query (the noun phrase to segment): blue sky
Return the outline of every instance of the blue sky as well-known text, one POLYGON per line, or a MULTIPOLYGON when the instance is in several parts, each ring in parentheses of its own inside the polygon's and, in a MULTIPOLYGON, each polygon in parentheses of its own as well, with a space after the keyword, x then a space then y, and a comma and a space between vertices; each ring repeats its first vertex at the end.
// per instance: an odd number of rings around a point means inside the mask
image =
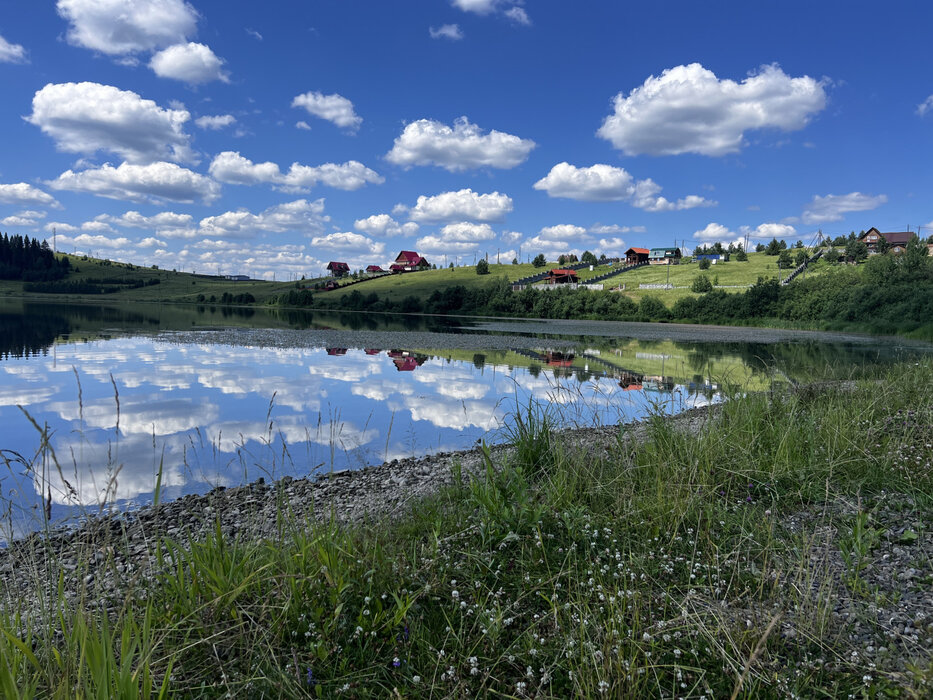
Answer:
POLYGON ((876 226, 883 231, 932 226, 933 74, 921 40, 933 11, 922 2, 649 3, 463 0, 264 2, 185 0, 7 0, 0 11, 0 121, 0 231, 55 239, 58 249, 180 270, 284 279, 321 274, 329 260, 347 261, 354 269, 394 259, 400 249, 416 249, 434 263, 472 264, 480 254, 503 260, 588 250, 615 256, 627 248, 739 240, 812 240, 818 230, 834 235, 876 226))

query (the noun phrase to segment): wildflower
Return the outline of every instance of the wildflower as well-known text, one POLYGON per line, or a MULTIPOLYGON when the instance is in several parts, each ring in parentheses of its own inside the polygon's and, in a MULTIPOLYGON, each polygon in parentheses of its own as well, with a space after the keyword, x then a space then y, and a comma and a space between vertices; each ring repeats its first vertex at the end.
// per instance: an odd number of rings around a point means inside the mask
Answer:
POLYGON ((412 677, 412 679, 413 683, 418 684, 421 682, 421 677, 417 675, 416 675, 412 677))
POLYGON ((398 657, 394 657, 392 663, 393 667, 397 668, 401 665, 401 661, 398 657))
POLYGON ((307 667, 306 678, 306 684, 310 686, 311 685, 313 684, 314 680, 313 673, 311 667, 307 667))
POLYGON ((604 694, 609 690, 609 684, 606 680, 602 680, 598 682, 597 688, 599 693, 604 694))

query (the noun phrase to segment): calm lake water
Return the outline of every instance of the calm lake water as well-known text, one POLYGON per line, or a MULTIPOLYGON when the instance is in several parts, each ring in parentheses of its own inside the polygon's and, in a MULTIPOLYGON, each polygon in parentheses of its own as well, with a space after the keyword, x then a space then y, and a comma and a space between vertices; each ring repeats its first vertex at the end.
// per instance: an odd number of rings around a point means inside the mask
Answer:
POLYGON ((478 440, 503 441, 509 416, 532 400, 552 405, 565 426, 635 420, 652 411, 672 412, 721 400, 731 392, 765 390, 774 382, 804 381, 852 372, 930 351, 924 346, 853 339, 830 342, 804 334, 778 342, 709 340, 733 337, 729 331, 697 332, 698 339, 665 337, 665 328, 653 327, 650 340, 627 337, 627 326, 550 322, 546 325, 511 322, 225 309, 205 307, 59 305, 0 300, 0 540, 40 527, 47 507, 54 522, 73 522, 86 514, 150 503, 160 474, 163 499, 251 481, 358 468, 396 458, 466 448, 478 440))

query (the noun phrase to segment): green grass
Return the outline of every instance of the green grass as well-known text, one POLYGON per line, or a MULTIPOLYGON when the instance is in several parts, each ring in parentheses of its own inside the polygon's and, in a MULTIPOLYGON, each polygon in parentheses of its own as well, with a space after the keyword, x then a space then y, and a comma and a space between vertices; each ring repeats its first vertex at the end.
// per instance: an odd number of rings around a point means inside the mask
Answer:
POLYGON ((19 619, 14 601, 6 601, 0 624, 0 680, 6 697, 133 697, 160 688, 182 697, 672 697, 929 697, 933 666, 926 646, 902 646, 878 628, 880 642, 912 658, 877 653, 878 640, 854 641, 845 627, 884 603, 885 592, 849 583, 867 576, 866 560, 878 556, 867 521, 839 509, 847 503, 881 518, 877 505, 899 499, 899 520, 929 524, 933 491, 933 360, 889 370, 854 388, 737 396, 695 434, 684 434, 658 415, 635 444, 621 431, 615 442, 597 447, 553 433, 550 410, 533 406, 517 415, 511 432, 517 447, 512 457, 495 463, 486 451, 486 468, 472 479, 455 472, 453 486, 415 503, 399 519, 344 526, 329 520, 306 522, 280 511, 277 535, 266 541, 230 539, 219 526, 202 542, 151 537, 160 572, 151 581, 142 578, 109 619, 93 605, 93 590, 73 601, 52 590, 43 616, 19 619), (840 594, 856 614, 846 623, 833 610, 840 594), (816 543, 823 559, 811 558, 816 543))
POLYGON ((530 264, 511 265, 490 263, 488 275, 477 275, 474 266, 441 269, 391 275, 325 293, 321 296, 329 304, 338 300, 344 295, 356 290, 363 294, 375 293, 381 298, 397 302, 411 295, 421 299, 427 298, 436 290, 442 291, 446 288, 457 285, 469 287, 487 284, 496 277, 504 277, 512 281, 541 272, 549 268, 535 268, 530 264))
MULTIPOLYGON (((82 282, 89 279, 104 280, 140 280, 145 283, 157 278, 160 283, 133 289, 125 289, 109 294, 82 296, 83 299, 106 303, 121 302, 196 302, 199 294, 209 299, 212 295, 219 299, 226 291, 233 295, 251 293, 260 305, 274 295, 295 289, 295 282, 278 282, 254 281, 235 282, 210 276, 156 269, 92 258, 69 255, 73 271, 66 277, 66 281, 82 282)), ((23 282, 0 280, 0 296, 23 296, 23 282)), ((36 294, 35 297, 50 301, 73 301, 77 295, 61 294, 36 294)))

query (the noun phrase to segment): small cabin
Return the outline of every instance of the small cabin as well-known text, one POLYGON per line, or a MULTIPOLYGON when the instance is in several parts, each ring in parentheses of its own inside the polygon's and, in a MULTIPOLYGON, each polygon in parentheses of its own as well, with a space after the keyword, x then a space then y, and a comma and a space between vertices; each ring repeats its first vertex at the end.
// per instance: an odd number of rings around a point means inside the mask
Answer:
POLYGON ((373 264, 367 266, 366 271, 369 274, 379 274, 385 272, 379 265, 371 265, 373 264))

